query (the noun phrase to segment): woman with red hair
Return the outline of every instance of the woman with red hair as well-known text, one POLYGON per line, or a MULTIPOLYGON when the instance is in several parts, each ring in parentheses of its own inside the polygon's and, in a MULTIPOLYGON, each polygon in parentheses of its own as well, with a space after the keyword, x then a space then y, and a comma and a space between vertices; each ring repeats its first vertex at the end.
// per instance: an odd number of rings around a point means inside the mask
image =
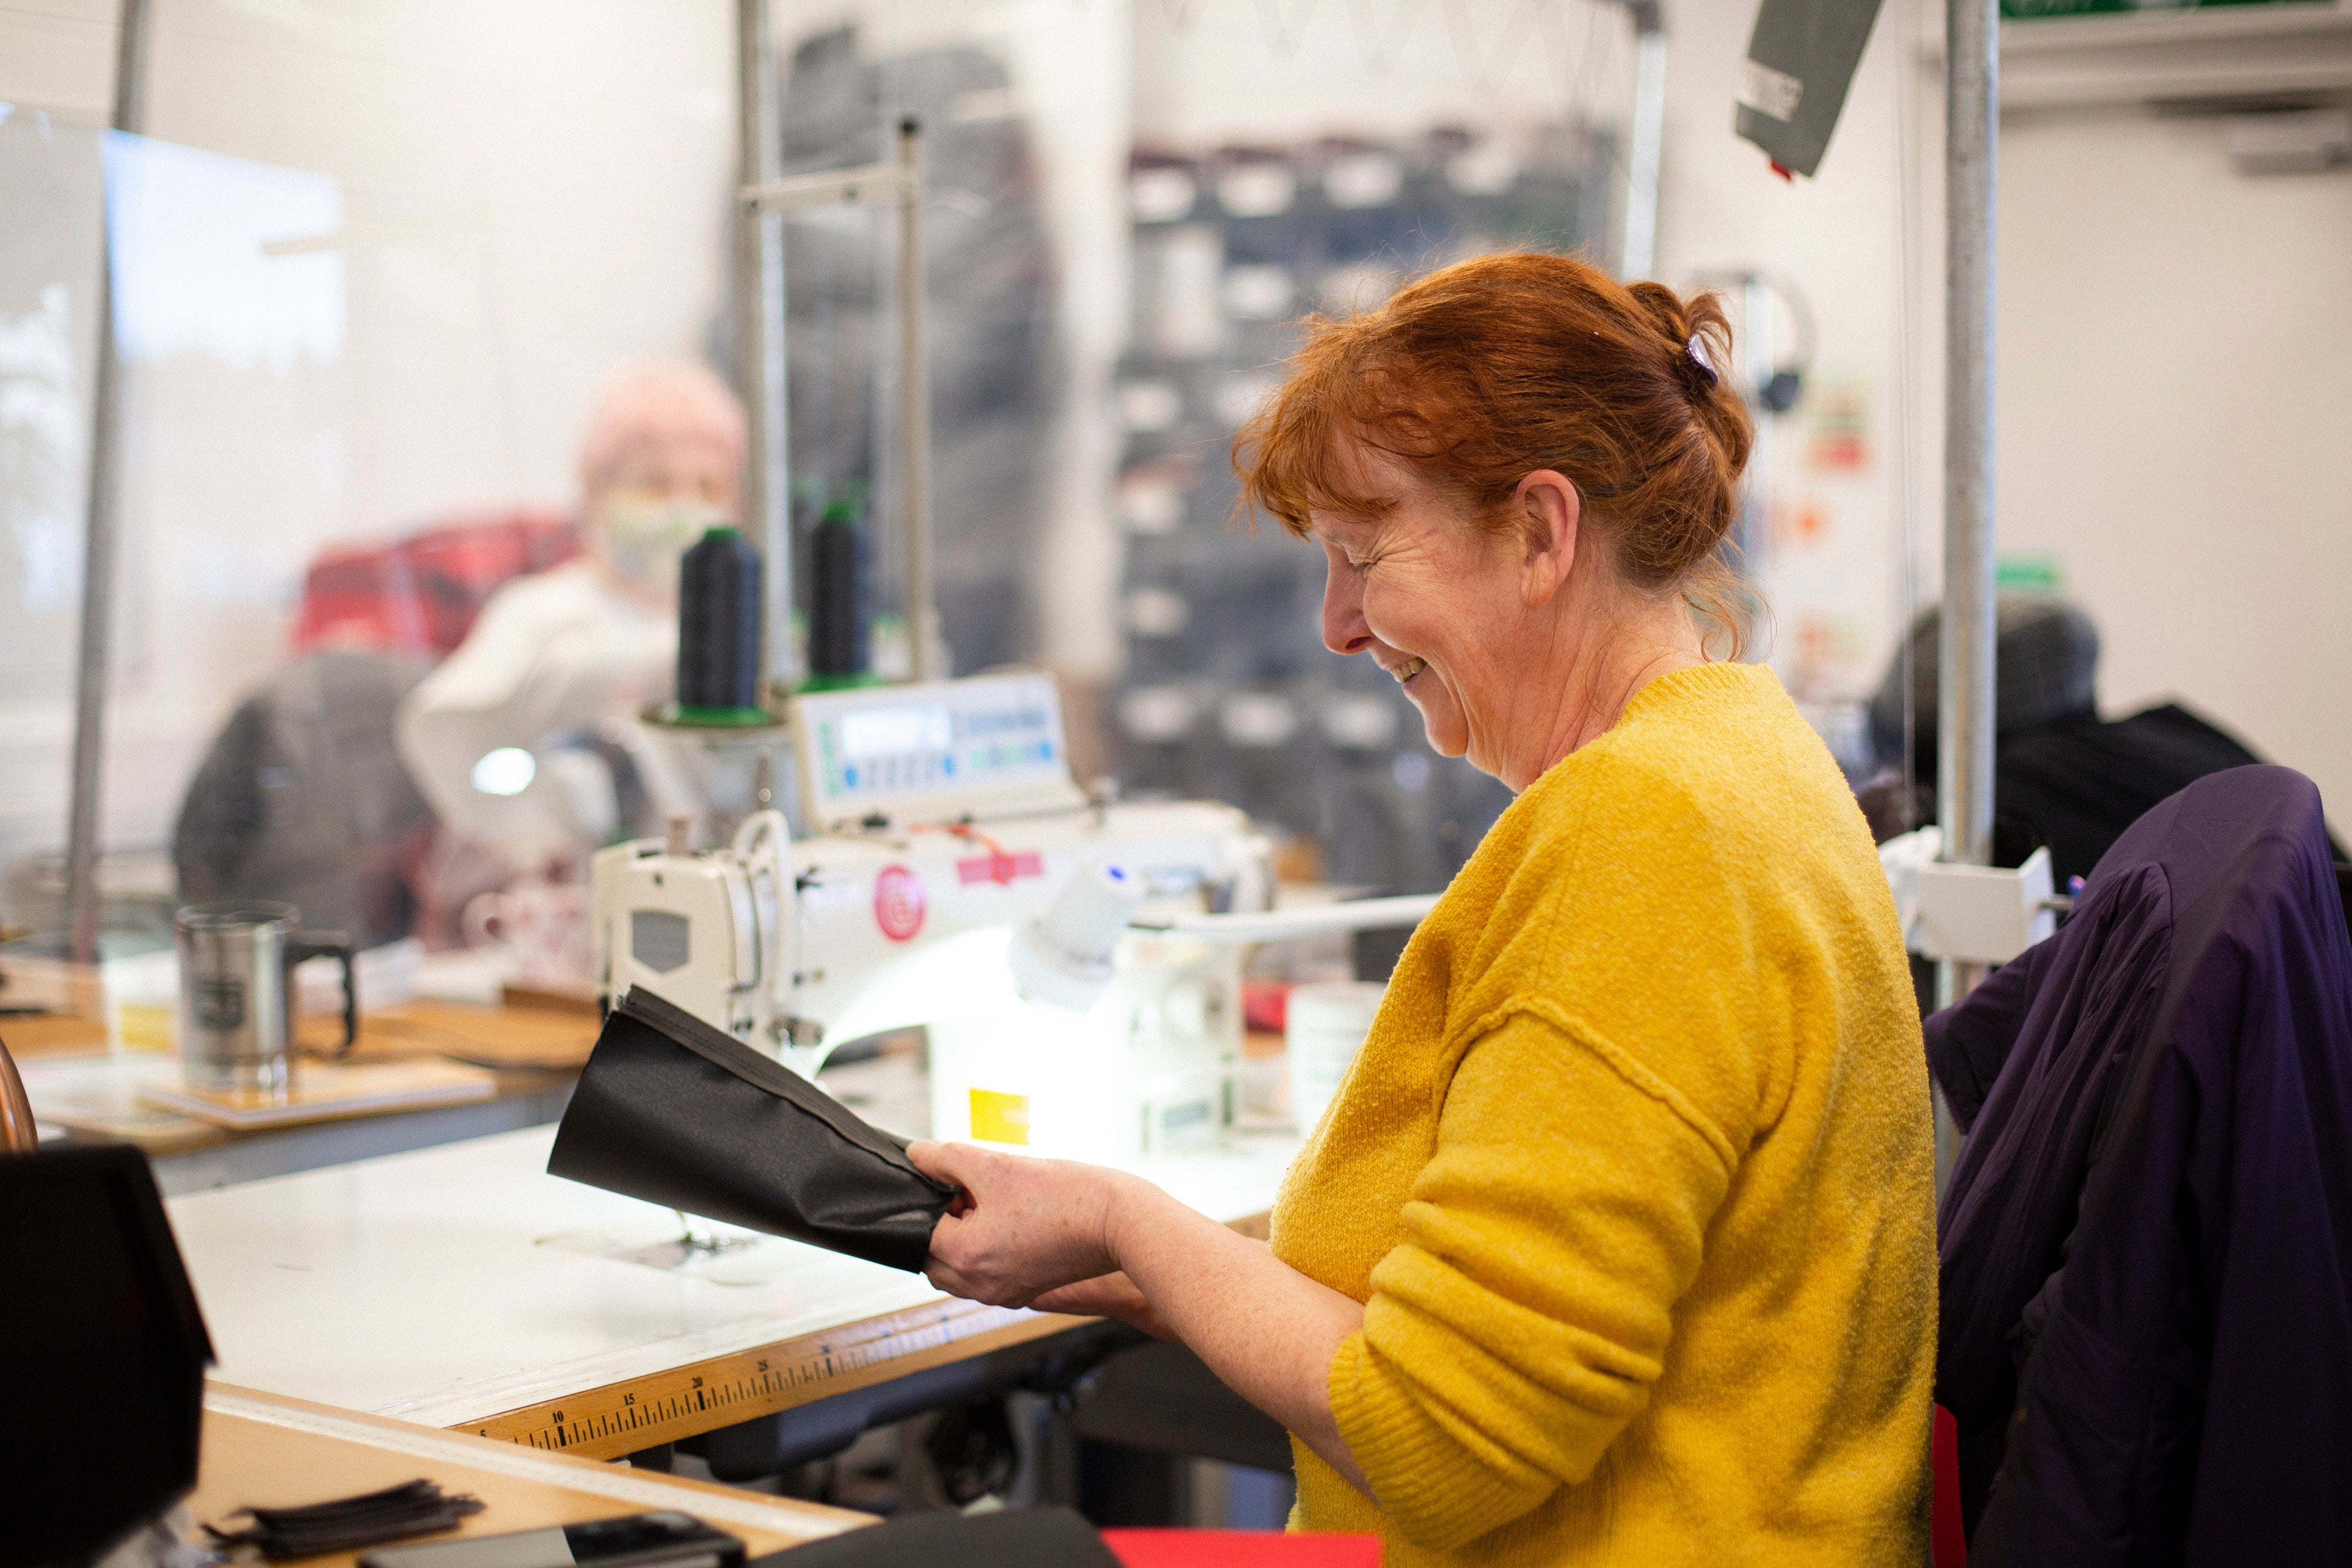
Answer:
POLYGON ((952 1145, 916 1145, 917 1162, 968 1196, 933 1234, 931 1279, 985 1301, 1117 1315, 1176 1338, 1295 1436, 1300 1528, 1380 1531, 1389 1563, 1889 1563, 1924 1561, 1936 1293, 1929 1106, 1919 1028, 1894 907, 1863 819, 1833 761, 1768 670, 1714 655, 1738 653, 1743 602, 1721 559, 1750 438, 1720 306, 1559 257, 1512 254, 1447 267, 1360 319, 1315 323, 1288 382, 1236 447, 1245 496, 1326 553, 1325 642, 1379 662, 1419 706, 1432 744, 1501 779, 1518 793, 1404 950, 1369 1040, 1286 1179, 1265 1247, 1220 1228, 1131 1176, 952 1145))

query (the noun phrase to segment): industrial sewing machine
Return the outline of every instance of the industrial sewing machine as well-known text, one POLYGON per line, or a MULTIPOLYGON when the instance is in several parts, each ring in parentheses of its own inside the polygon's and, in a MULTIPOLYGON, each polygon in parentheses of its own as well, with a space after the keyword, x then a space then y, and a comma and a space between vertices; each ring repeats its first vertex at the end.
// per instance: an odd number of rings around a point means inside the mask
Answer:
POLYGON ((640 985, 813 1076, 830 1050, 851 1040, 919 1023, 929 1032, 934 1133, 1105 1160, 1207 1145, 1230 1119, 1230 1072, 1240 1046, 1239 946, 1180 929, 1191 917, 1267 910, 1273 892, 1267 844, 1240 810, 1206 802, 1120 804, 1087 799, 1068 771, 1057 690, 1049 675, 1021 674, 802 696, 794 702, 793 741, 805 837, 793 841, 781 812, 756 812, 727 845, 691 851, 679 834, 611 847, 593 860, 593 971, 605 1001, 640 985))

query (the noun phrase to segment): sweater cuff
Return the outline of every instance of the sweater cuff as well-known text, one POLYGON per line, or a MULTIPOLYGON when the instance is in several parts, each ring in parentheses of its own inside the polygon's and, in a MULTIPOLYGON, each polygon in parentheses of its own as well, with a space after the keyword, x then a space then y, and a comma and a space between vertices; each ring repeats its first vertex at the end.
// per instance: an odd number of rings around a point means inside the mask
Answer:
POLYGON ((1404 1538, 1428 1549, 1457 1548, 1527 1512, 1557 1489, 1557 1479, 1540 1475, 1517 1479, 1480 1462, 1451 1437, 1360 1332, 1342 1343, 1330 1367, 1327 1392, 1340 1437, 1370 1484, 1377 1503, 1404 1538))

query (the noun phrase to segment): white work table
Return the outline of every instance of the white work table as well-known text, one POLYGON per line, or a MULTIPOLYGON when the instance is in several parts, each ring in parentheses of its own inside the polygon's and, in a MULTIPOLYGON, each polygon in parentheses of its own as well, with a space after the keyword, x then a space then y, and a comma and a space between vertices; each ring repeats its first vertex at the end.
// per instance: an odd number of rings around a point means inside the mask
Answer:
MULTIPOLYGON (((679 1234, 670 1211, 544 1174, 554 1128, 540 1127, 176 1197, 169 1211, 215 1345, 222 1382, 351 1409, 606 1458, 1055 1332, 1074 1320, 951 1301, 921 1278, 770 1237, 674 1270, 622 1256, 679 1234)), ((1132 1168, 1212 1218, 1233 1224, 1265 1213, 1297 1143, 1285 1134, 1239 1135, 1220 1152, 1138 1163, 1132 1168)))

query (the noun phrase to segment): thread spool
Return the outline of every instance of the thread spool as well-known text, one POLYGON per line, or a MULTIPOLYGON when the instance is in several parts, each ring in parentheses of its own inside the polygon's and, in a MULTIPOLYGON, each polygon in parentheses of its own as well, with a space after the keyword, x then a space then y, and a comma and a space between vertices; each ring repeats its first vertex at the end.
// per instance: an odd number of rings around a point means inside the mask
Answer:
POLYGON ((817 689, 866 684, 870 669, 869 623, 870 561, 868 543, 853 503, 839 499, 828 507, 810 535, 812 594, 807 655, 812 687, 817 689))
POLYGON ((685 723, 709 725, 759 725, 771 721, 760 700, 762 624, 762 577, 759 555, 734 527, 715 527, 684 553, 680 567, 678 652, 677 677, 678 716, 685 723))

